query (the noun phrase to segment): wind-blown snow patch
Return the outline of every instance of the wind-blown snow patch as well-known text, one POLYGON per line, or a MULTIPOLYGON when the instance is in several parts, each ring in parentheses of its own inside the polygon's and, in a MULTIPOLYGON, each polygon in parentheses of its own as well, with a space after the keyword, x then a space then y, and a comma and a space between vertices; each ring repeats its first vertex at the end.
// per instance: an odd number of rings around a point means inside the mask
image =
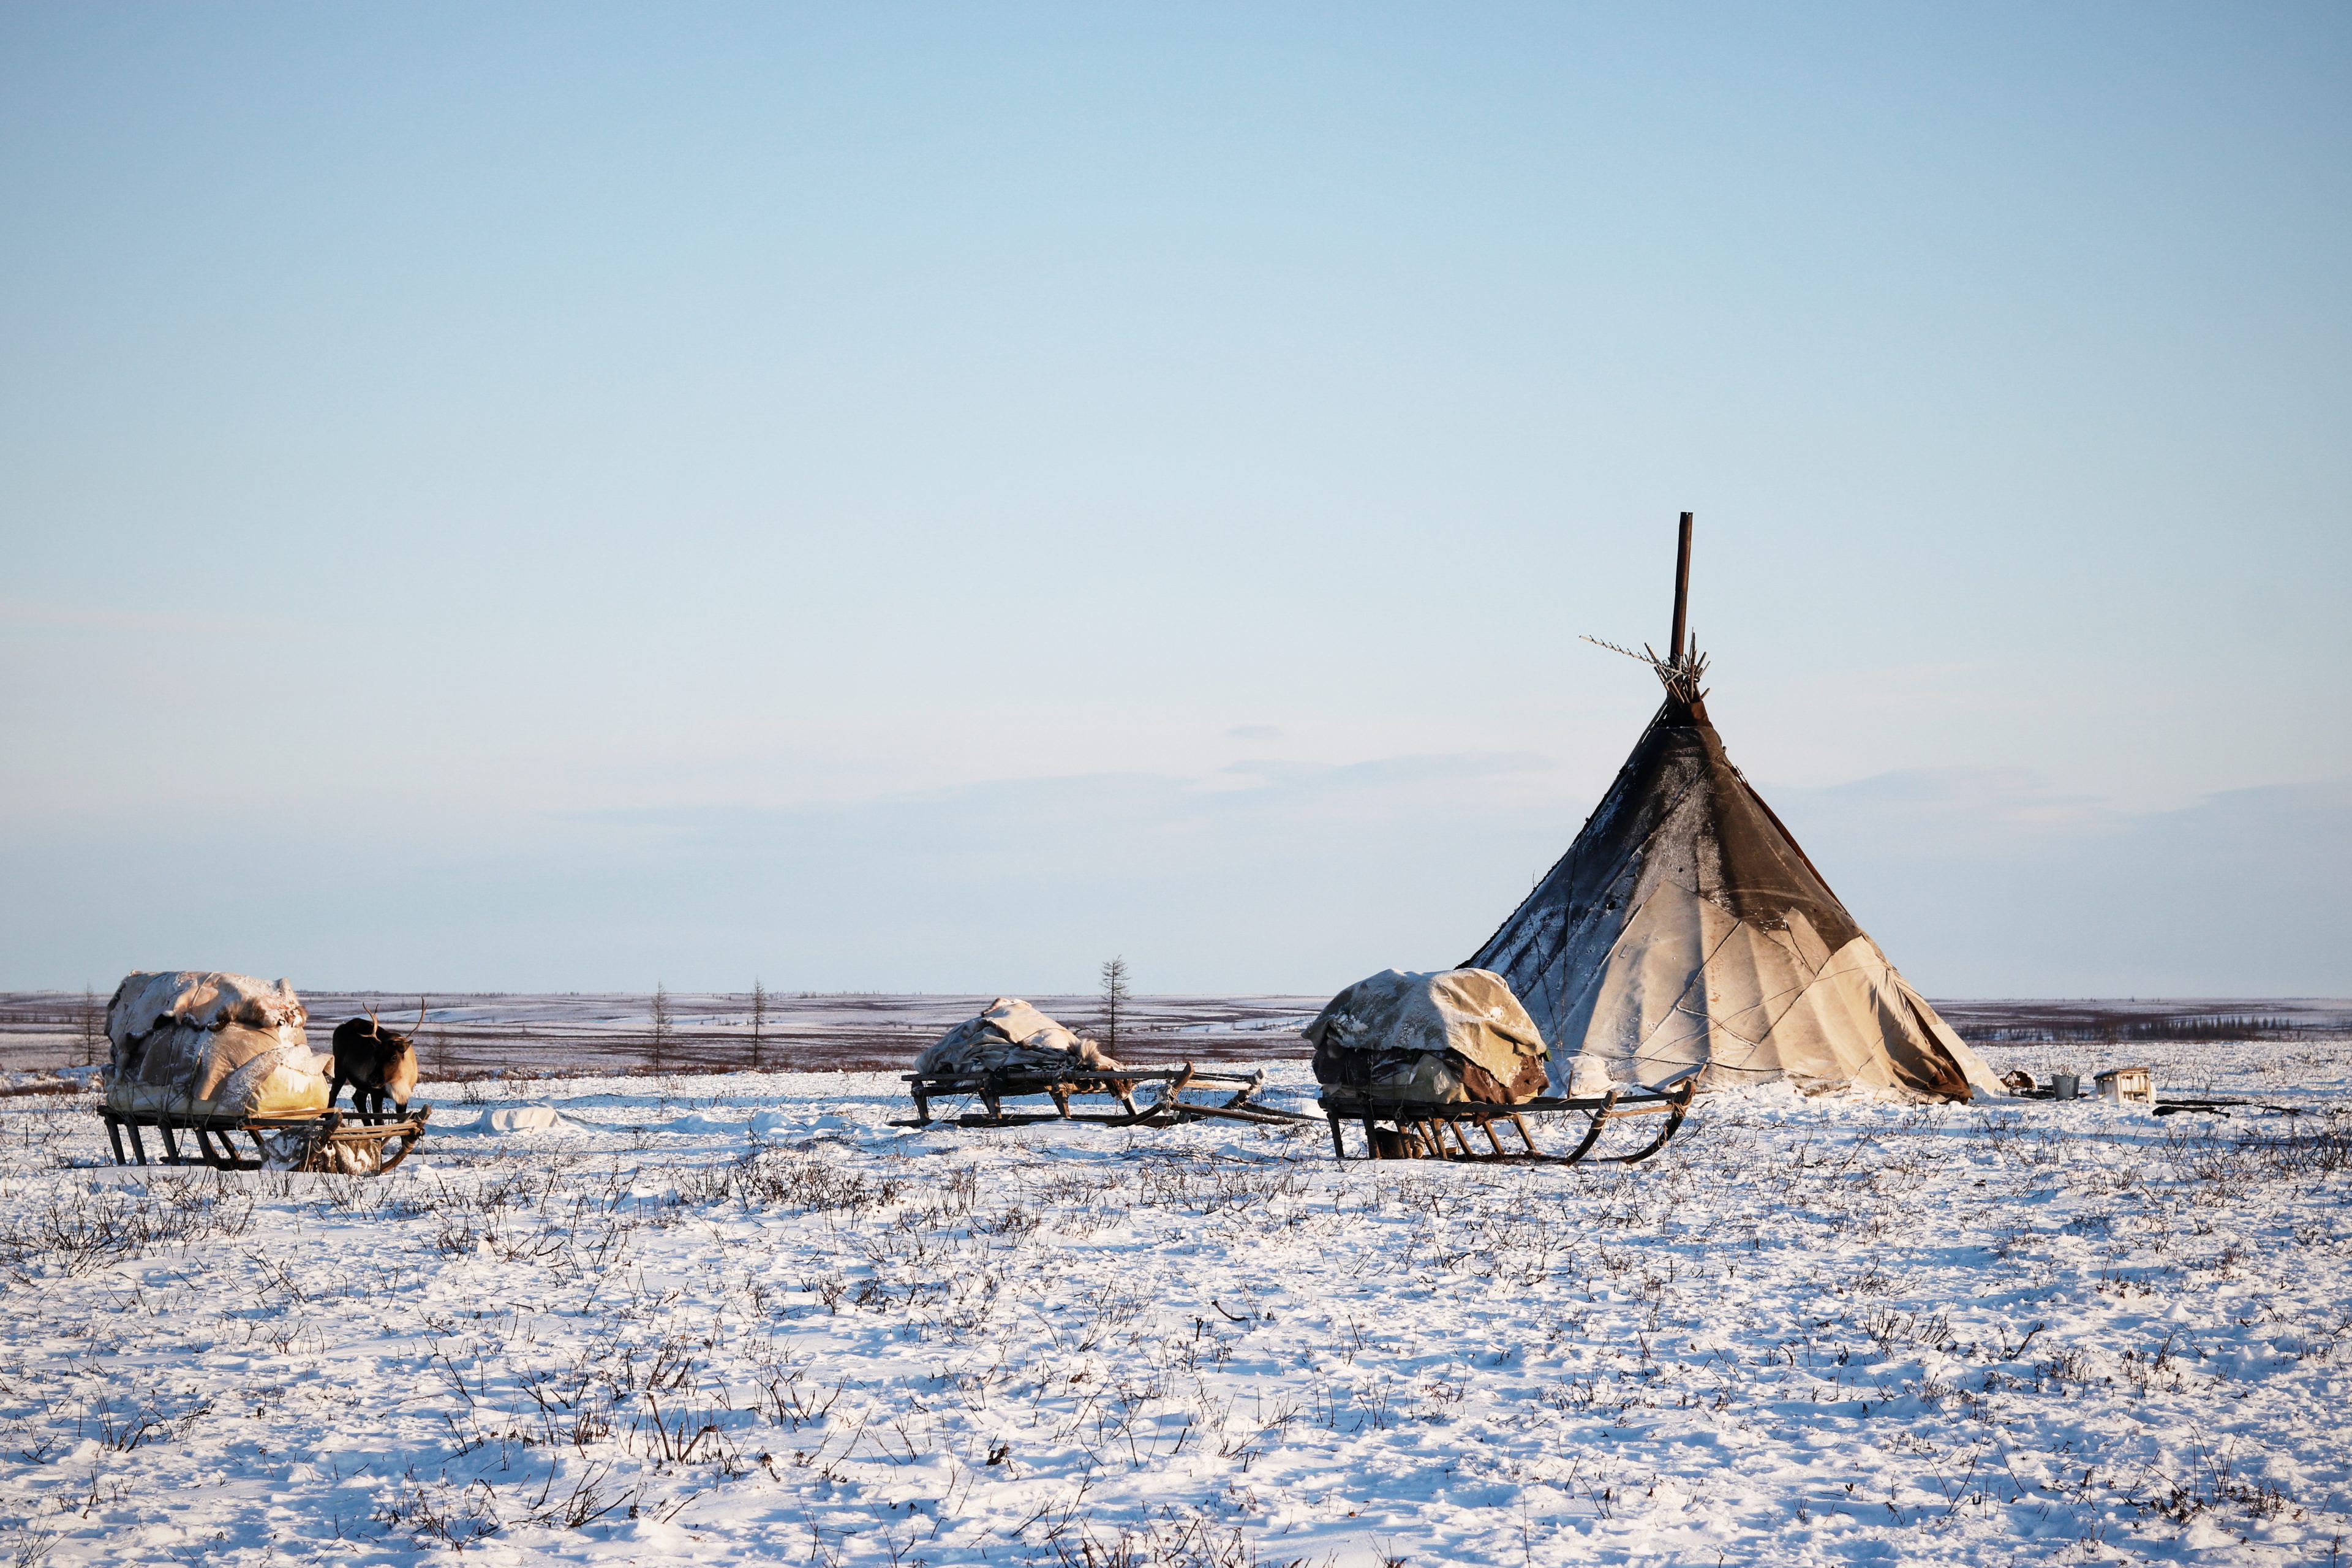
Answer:
POLYGON ((565 1124, 562 1114, 550 1105, 528 1105, 524 1106, 493 1108, 483 1112, 470 1130, 478 1131, 506 1133, 543 1131, 556 1129, 565 1124))

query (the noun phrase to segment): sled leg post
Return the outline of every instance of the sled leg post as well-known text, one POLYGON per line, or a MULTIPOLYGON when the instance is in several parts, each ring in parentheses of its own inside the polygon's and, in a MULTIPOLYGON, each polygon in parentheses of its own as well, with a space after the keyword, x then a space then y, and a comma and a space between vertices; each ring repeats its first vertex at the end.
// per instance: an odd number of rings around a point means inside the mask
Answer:
POLYGON ((123 1165, 131 1163, 126 1157, 121 1132, 121 1122, 115 1114, 110 1110, 105 1117, 105 1122, 116 1165, 123 1165))
POLYGON ((125 1123, 136 1158, 135 1163, 144 1166, 150 1163, 137 1121, 130 1121, 125 1123))
POLYGON ((1341 1121, 1337 1114, 1329 1114, 1327 1118, 1334 1147, 1335 1158, 1344 1162, 1347 1158, 1341 1121))
POLYGON ((1155 1103, 1155 1111, 1169 1118, 1171 1124, 1188 1120, 1202 1120, 1199 1116, 1190 1114, 1190 1110, 1180 1097, 1181 1092, 1192 1084, 1195 1069, 1190 1061, 1183 1063, 1179 1076, 1173 1080, 1164 1084, 1160 1100, 1155 1103))
POLYGON ((165 1151, 165 1163, 175 1165, 186 1163, 180 1153, 173 1126, 169 1117, 159 1118, 158 1131, 165 1151))
POLYGON ((1522 1115, 1515 1111, 1509 1119, 1516 1128, 1528 1153, 1532 1156, 1539 1156, 1539 1151, 1531 1134, 1531 1131, 1522 1115))
POLYGON ((1565 1163, 1572 1164, 1582 1160, 1597 1142, 1607 1118, 1601 1115, 1593 1115, 1584 1135, 1576 1146, 1566 1157, 1565 1163))
POLYGON ((1488 1143, 1492 1147, 1494 1156, 1498 1159, 1505 1157, 1505 1152, 1496 1132, 1492 1118, 1482 1118, 1479 1122, 1480 1129, 1488 1143))
POLYGON ((1567 1158, 1566 1163, 1573 1164, 1585 1157, 1598 1142, 1618 1096, 1618 1091, 1612 1089, 1598 1109, 1591 1112, 1591 1121, 1583 1139, 1567 1158))
POLYGON ((410 1153, 420 1142, 431 1113, 431 1106, 425 1106, 414 1116, 405 1133, 395 1139, 390 1152, 382 1156, 376 1173, 380 1175, 388 1173, 410 1153))
POLYGON ((1662 1131, 1651 1143, 1634 1153, 1623 1157, 1622 1163, 1638 1163, 1654 1154, 1671 1140, 1685 1117, 1696 1090, 1696 1082, 1685 1082, 1667 1116, 1662 1131))

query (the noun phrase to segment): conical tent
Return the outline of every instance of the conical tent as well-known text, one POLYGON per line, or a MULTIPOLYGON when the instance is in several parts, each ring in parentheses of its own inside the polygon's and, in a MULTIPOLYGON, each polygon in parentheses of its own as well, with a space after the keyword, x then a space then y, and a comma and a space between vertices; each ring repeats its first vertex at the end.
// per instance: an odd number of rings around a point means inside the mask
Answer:
POLYGON ((1566 855, 1465 965, 1503 974, 1553 1047, 1553 1075, 1563 1086, 1576 1057, 1597 1057, 1618 1080, 1653 1083, 1695 1065, 1706 1089, 1784 1078, 1822 1085, 1864 1084, 1954 1100, 2005 1092, 1988 1066, 1906 981, 1842 904, 1787 829, 1728 759, 1706 712, 1699 680, 1706 666, 1683 637, 1688 514, 1671 658, 1649 661, 1667 686, 1666 700, 1566 855))

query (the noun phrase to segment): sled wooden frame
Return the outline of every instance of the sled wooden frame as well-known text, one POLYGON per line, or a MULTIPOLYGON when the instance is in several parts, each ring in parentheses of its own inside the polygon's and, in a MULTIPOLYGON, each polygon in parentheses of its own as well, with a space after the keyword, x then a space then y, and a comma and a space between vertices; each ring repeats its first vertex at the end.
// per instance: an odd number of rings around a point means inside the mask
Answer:
POLYGON ((320 1112, 269 1116, 201 1115, 170 1111, 101 1110, 116 1164, 205 1165, 222 1171, 263 1169, 269 1158, 267 1137, 290 1132, 305 1135, 300 1157, 287 1170, 331 1172, 338 1168, 331 1149, 376 1147, 379 1160, 371 1174, 387 1173, 405 1158, 421 1139, 433 1108, 425 1104, 402 1112, 369 1112, 331 1109, 320 1112), (163 1148, 160 1157, 151 1162, 141 1129, 155 1130, 163 1148), (254 1155, 243 1155, 235 1142, 238 1133, 252 1138, 254 1155), (184 1150, 179 1134, 193 1133, 194 1151, 184 1150))
POLYGON ((1697 1068, 1693 1067, 1655 1086, 1630 1092, 1614 1089, 1602 1097, 1570 1098, 1544 1097, 1508 1105, 1470 1101, 1441 1104, 1377 1099, 1336 1086, 1326 1086, 1319 1100, 1328 1122, 1336 1158, 1349 1160, 1343 1128, 1350 1121, 1362 1126, 1369 1159, 1402 1158, 1573 1164, 1593 1157, 1601 1163, 1639 1163, 1660 1152, 1681 1127, 1696 1094, 1697 1068), (1665 1119, 1655 1137, 1633 1153, 1594 1156, 1592 1152, 1607 1125, 1614 1120, 1660 1114, 1665 1119), (1583 1114, 1590 1121, 1575 1149, 1565 1154, 1547 1154, 1538 1147, 1526 1116, 1583 1114), (1511 1124, 1524 1148, 1508 1152, 1495 1132, 1497 1121, 1511 1124), (1473 1150, 1465 1132, 1465 1123, 1481 1132, 1489 1150, 1473 1150))
POLYGON ((1245 1073, 1201 1069, 1188 1063, 1174 1068, 1123 1068, 1116 1071, 1047 1072, 996 1070, 974 1074, 902 1074, 914 1102, 914 1118, 890 1122, 895 1126, 923 1128, 946 1122, 969 1129, 993 1129, 1064 1122, 1162 1128, 1207 1118, 1268 1123, 1312 1121, 1311 1117, 1248 1103, 1265 1080, 1263 1068, 1245 1073), (931 1100, 976 1097, 983 1110, 944 1118, 931 1114, 931 1100), (1053 1112, 1006 1112, 1004 1100, 1044 1095, 1053 1102, 1053 1112), (1108 1113, 1071 1110, 1073 1096, 1111 1096, 1121 1109, 1108 1113), (1223 1103, 1198 1103, 1179 1098, 1186 1089, 1232 1090, 1223 1103), (1160 1098, 1139 1106, 1134 1095, 1138 1085, 1159 1083, 1160 1098))

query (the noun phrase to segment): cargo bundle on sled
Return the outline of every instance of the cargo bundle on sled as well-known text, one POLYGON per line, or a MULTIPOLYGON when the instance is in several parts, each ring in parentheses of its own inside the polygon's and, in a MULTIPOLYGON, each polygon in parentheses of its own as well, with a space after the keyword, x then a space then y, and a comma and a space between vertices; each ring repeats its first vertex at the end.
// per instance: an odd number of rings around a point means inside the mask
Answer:
POLYGON ((110 1054, 102 1115, 117 1163, 206 1164, 220 1170, 274 1169, 378 1174, 400 1163, 420 1139, 431 1108, 420 1105, 396 1113, 337 1110, 331 1100, 331 1058, 309 1049, 306 1012, 292 986, 221 972, 131 973, 116 990, 106 1015, 110 1054), (153 1131, 159 1146, 152 1161, 143 1133, 153 1131))
POLYGON ((1486 969, 1462 969, 1425 973, 1384 971, 1340 992, 1306 1030, 1337 1157, 1348 1159, 1346 1125, 1360 1125, 1369 1158, 1423 1158, 1573 1163, 1591 1157, 1606 1126, 1615 1120, 1655 1114, 1665 1117, 1654 1137, 1632 1152, 1598 1157, 1632 1163, 1656 1154, 1680 1128, 1696 1089, 1695 1072, 1684 1072, 1655 1086, 1616 1085, 1592 1058, 1579 1058, 1562 1093, 1553 1095, 1549 1046, 1503 979, 1486 969), (1527 1119, 1559 1114, 1584 1117, 1581 1139, 1566 1153, 1544 1153, 1527 1119), (1520 1146, 1509 1151, 1496 1133, 1497 1123, 1510 1126, 1520 1146), (1473 1147, 1474 1131, 1487 1147, 1473 1147))
POLYGON ((1244 1074, 1196 1068, 1190 1063, 1168 1069, 1125 1066, 1104 1053, 1097 1043, 1065 1027, 1024 1000, 999 996, 984 1012, 959 1025, 921 1054, 913 1073, 905 1076, 915 1108, 914 1117, 893 1125, 925 1127, 945 1119, 966 1128, 1000 1128, 1057 1121, 1080 1121, 1105 1125, 1163 1127, 1209 1117, 1270 1123, 1302 1120, 1297 1114, 1250 1103, 1265 1077, 1261 1069, 1244 1074), (1071 1109, 1074 1097, 1107 1097, 1118 1109, 1090 1112, 1071 1109), (1052 1108, 1008 1113, 1005 1100, 1042 1097, 1052 1108), (934 1117, 931 1102, 961 1099, 968 1108, 950 1118, 934 1117), (1154 1096, 1139 1104, 1136 1090, 1149 1085, 1154 1096), (1208 1100, 1185 1100, 1190 1091, 1208 1091, 1208 1100))

